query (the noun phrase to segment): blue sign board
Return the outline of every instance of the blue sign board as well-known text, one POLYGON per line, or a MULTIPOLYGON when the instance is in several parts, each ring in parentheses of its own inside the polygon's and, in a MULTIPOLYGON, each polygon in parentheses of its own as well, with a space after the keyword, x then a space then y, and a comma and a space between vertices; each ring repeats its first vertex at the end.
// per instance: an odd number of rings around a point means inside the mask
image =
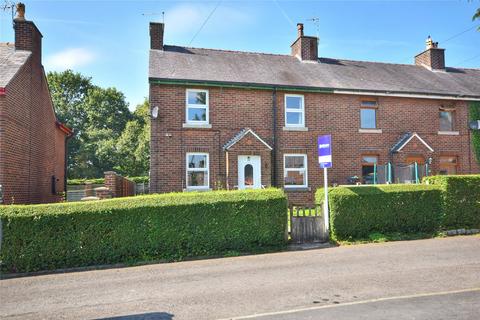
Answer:
POLYGON ((318 151, 318 160, 321 168, 331 168, 332 166, 332 152, 331 139, 331 135, 324 135, 318 137, 318 141, 317 145, 318 151))

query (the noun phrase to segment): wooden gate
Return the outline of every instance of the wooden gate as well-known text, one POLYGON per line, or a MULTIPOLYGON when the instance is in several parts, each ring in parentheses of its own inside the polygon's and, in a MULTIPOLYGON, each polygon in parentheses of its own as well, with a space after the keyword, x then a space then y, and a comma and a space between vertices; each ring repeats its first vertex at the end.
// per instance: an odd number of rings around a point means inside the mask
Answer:
POLYGON ((318 206, 310 207, 297 207, 289 207, 290 236, 291 242, 296 244, 305 243, 324 242, 328 240, 328 236, 325 231, 324 219, 323 217, 322 208, 318 206))

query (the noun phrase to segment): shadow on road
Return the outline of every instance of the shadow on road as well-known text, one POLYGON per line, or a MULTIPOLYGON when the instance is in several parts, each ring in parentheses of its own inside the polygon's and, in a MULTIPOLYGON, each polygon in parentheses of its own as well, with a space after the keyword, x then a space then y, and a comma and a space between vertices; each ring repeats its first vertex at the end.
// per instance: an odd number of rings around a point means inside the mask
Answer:
POLYGON ((172 320, 174 317, 174 315, 169 313, 163 312, 151 312, 153 313, 148 313, 129 315, 104 318, 95 319, 98 320, 172 320))

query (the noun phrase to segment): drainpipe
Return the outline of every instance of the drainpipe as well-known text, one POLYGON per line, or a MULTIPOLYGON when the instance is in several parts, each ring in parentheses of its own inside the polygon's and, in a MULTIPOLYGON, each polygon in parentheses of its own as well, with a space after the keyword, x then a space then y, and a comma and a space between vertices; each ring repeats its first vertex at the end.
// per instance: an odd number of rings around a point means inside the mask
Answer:
POLYGON ((273 150, 272 151, 272 162, 271 179, 272 185, 273 187, 277 187, 277 155, 276 129, 277 125, 276 126, 277 118, 277 102, 276 87, 274 87, 272 93, 272 127, 273 125, 272 132, 273 132, 272 143, 273 150))

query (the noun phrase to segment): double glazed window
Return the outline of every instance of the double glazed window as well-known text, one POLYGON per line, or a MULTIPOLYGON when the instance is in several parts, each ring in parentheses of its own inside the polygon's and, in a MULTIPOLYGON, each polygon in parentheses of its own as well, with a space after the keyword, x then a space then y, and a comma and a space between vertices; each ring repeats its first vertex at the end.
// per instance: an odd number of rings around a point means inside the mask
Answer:
POLYGON ((377 129, 377 105, 376 101, 370 101, 366 100, 368 101, 362 101, 361 103, 360 116, 360 128, 363 129, 377 129))
POLYGON ((455 156, 441 156, 439 160, 439 174, 442 175, 453 175, 457 173, 457 157, 455 156))
POLYGON ((439 118, 440 116, 440 131, 446 132, 450 131, 454 131, 454 111, 452 110, 444 109, 440 109, 439 118))
POLYGON ((209 189, 209 157, 208 153, 186 153, 186 183, 187 189, 209 189))
POLYGON ((207 90, 187 89, 186 94, 186 122, 190 124, 209 124, 209 99, 207 90))
POLYGON ((307 155, 303 154, 284 154, 284 184, 285 188, 300 188, 308 186, 307 177, 307 155))
POLYGON ((374 182, 374 177, 375 165, 376 165, 378 161, 378 157, 375 155, 363 155, 362 158, 362 180, 364 184, 373 184, 374 182))
POLYGON ((305 127, 304 96, 302 95, 285 95, 285 127, 305 127))

